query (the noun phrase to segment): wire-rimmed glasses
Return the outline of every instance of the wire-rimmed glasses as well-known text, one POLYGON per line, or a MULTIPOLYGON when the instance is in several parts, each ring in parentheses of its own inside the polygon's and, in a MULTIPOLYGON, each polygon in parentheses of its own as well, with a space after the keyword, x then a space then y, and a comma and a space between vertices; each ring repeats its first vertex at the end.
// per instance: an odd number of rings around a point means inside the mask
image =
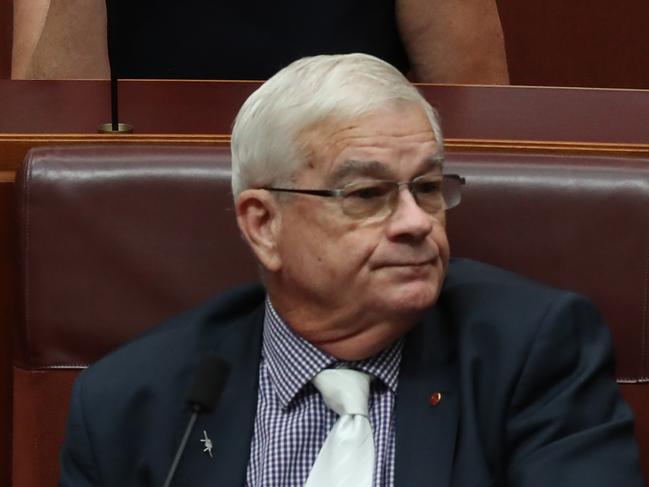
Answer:
POLYGON ((455 174, 447 175, 423 175, 415 178, 410 181, 402 182, 378 180, 368 180, 349 183, 340 188, 332 189, 308 189, 265 187, 261 188, 269 191, 301 194, 314 196, 335 198, 339 200, 344 214, 353 218, 368 218, 387 214, 395 208, 400 187, 407 187, 422 210, 432 215, 436 215, 443 211, 456 207, 461 202, 461 186, 465 184, 465 178, 455 174))

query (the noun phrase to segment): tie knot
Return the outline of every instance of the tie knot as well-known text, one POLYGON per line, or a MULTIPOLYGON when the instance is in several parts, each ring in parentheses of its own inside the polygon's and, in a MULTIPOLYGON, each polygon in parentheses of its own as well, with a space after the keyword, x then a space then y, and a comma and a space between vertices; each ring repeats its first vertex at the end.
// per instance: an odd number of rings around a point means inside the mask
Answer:
POLYGON ((347 414, 368 416, 368 408, 369 386, 371 378, 368 374, 359 371, 348 369, 325 369, 315 376, 311 381, 321 394, 327 406, 341 416, 347 414))

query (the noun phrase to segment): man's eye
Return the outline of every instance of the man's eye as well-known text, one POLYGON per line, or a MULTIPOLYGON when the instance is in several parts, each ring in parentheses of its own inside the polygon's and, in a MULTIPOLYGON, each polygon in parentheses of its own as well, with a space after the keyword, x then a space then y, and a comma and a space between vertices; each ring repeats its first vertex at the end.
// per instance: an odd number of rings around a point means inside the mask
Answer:
POLYGON ((389 191, 389 187, 382 185, 375 185, 369 186, 357 187, 349 190, 345 195, 345 197, 352 198, 365 199, 369 199, 380 198, 386 195, 389 191))
POLYGON ((428 181, 419 181, 414 184, 414 191, 419 194, 432 194, 441 192, 442 186, 442 180, 430 180, 428 181))

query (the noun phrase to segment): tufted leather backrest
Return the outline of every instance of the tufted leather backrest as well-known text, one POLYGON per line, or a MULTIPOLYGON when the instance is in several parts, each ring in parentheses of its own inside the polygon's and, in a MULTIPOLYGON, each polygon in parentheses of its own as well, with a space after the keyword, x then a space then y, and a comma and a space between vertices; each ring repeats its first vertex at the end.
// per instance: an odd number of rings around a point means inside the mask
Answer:
MULTIPOLYGON (((136 146, 43 148, 31 150, 18 176, 22 314, 14 352, 14 431, 13 448, 13 484, 25 486, 55 485, 58 472, 58 448, 62 440, 70 386, 79 369, 165 318, 179 312, 232 285, 256 279, 256 266, 236 227, 229 185, 229 150, 224 148, 136 146)), ((462 204, 447 215, 452 254, 486 261, 560 287, 576 290, 592 298, 612 328, 618 359, 618 378, 637 416, 637 432, 643 451, 649 453, 649 398, 646 342, 649 316, 649 160, 639 158, 475 152, 448 154, 447 171, 467 177, 462 204)))

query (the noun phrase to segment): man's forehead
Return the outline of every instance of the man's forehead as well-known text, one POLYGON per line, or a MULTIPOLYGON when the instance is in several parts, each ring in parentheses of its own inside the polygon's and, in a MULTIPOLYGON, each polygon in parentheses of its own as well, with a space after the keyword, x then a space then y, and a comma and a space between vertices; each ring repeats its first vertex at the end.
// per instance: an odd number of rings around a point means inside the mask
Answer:
MULTIPOLYGON (((351 130, 361 130, 365 131, 381 133, 382 129, 394 129, 401 126, 405 119, 410 121, 415 117, 421 125, 422 132, 428 132, 433 133, 432 125, 424 109, 416 103, 409 101, 404 101, 377 107, 371 110, 354 115, 345 114, 344 110, 335 112, 304 127, 298 135, 297 139, 307 143, 321 141, 330 137, 334 134, 351 130)), ((404 130, 409 132, 411 128, 410 123, 404 130)))
POLYGON ((319 173, 330 183, 337 183, 358 175, 376 178, 392 179, 396 178, 401 179, 410 177, 414 174, 436 169, 441 165, 442 145, 438 144, 428 116, 422 107, 412 103, 395 106, 385 107, 353 117, 330 116, 311 125, 300 133, 297 146, 306 163, 305 169, 307 173, 313 170, 319 173))
MULTIPOLYGON (((386 161, 370 159, 347 159, 335 168, 330 177, 331 181, 339 181, 354 176, 366 176, 380 178, 391 178, 395 176, 393 165, 386 161)), ((418 173, 434 171, 441 171, 443 162, 443 158, 436 153, 428 156, 419 161, 415 161, 411 169, 418 173)))

